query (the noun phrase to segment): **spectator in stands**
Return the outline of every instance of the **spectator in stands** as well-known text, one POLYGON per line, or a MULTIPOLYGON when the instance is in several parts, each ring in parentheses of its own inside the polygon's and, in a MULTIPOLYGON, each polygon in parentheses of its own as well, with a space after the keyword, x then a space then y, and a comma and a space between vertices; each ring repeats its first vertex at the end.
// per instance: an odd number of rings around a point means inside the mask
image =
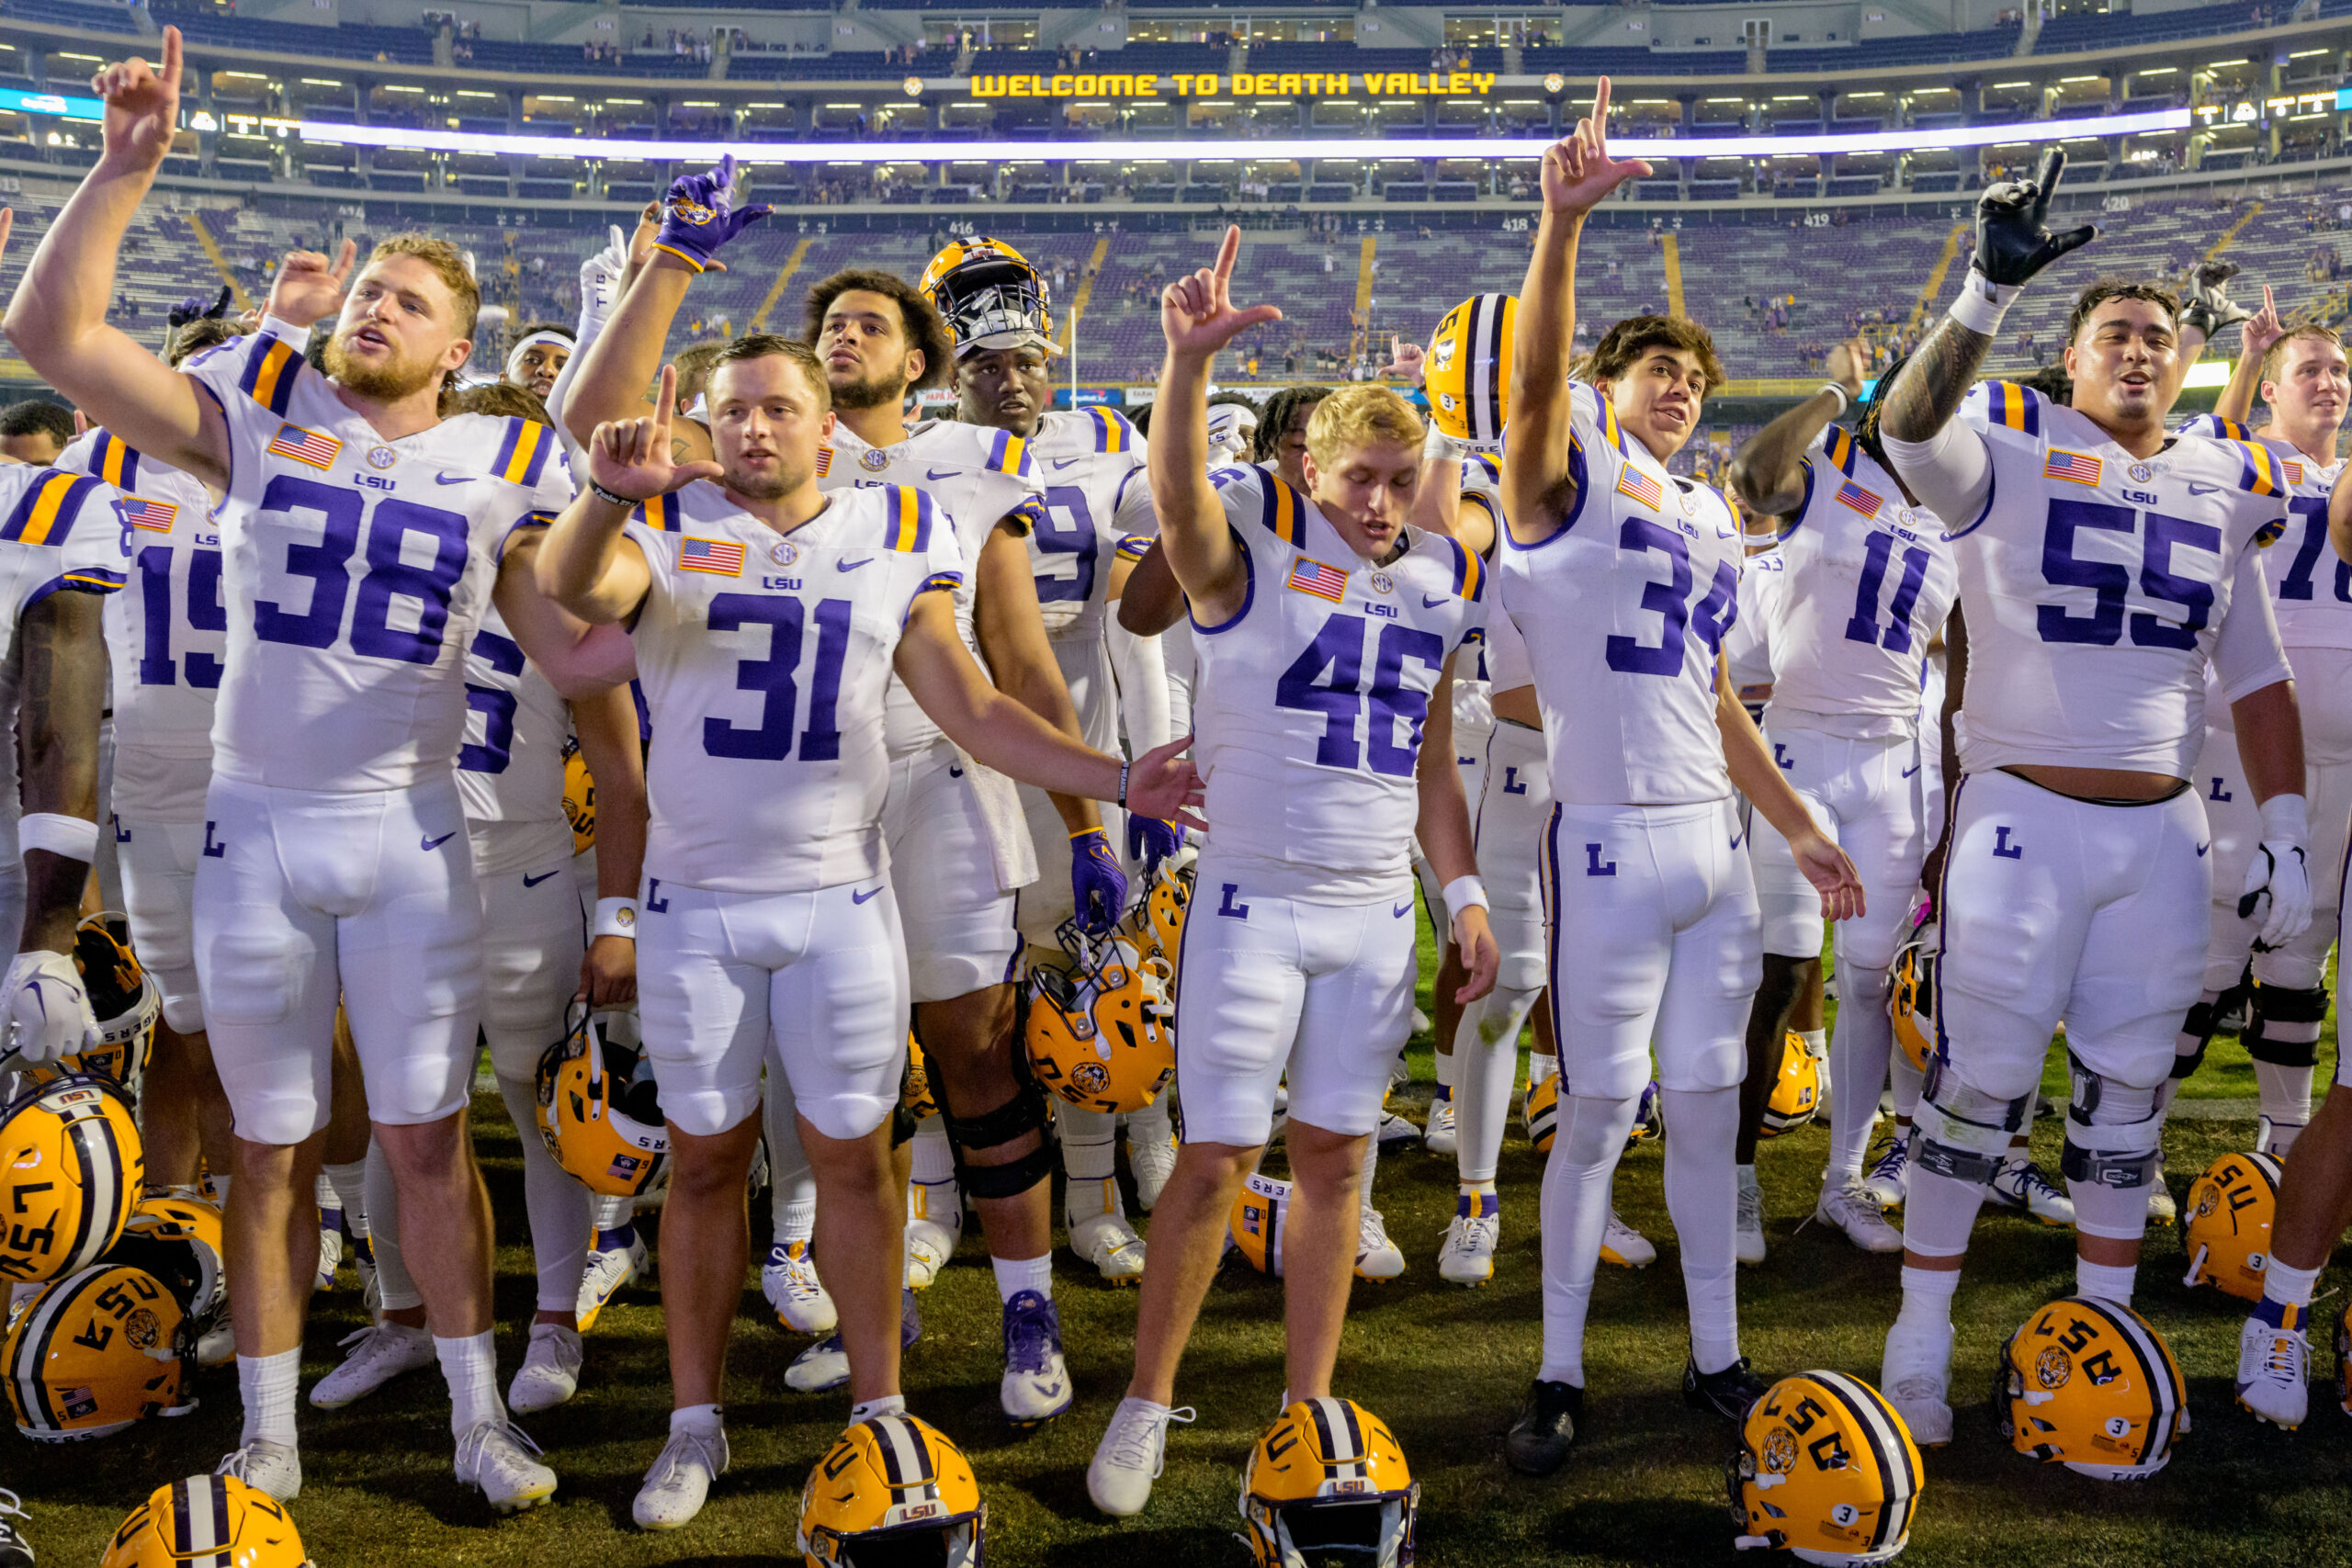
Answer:
POLYGON ((0 455, 14 462, 41 466, 51 465, 76 435, 74 413, 64 405, 40 398, 14 403, 0 410, 0 455))

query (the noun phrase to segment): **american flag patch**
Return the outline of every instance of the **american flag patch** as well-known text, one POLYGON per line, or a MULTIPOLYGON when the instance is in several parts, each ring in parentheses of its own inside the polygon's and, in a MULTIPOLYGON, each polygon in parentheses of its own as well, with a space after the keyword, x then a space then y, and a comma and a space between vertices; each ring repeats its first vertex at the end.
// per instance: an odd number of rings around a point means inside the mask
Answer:
POLYGON ((1316 595, 1335 603, 1344 602, 1348 575, 1337 569, 1308 558, 1301 558, 1295 566, 1287 585, 1293 590, 1316 595))
POLYGON ((283 423, 266 449, 269 453, 291 458, 322 469, 331 468, 342 445, 341 440, 305 428, 289 422, 283 423))
POLYGON ((679 549, 678 567, 682 570, 705 572, 718 575, 740 576, 745 564, 745 546, 737 542, 711 540, 682 536, 679 549))
POLYGON ((119 510, 124 520, 133 527, 168 533, 174 525, 178 508, 175 503, 156 501, 134 495, 125 496, 119 510))
POLYGON ((1662 510, 1663 490, 1660 482, 1630 465, 1623 468, 1615 488, 1618 493, 1625 495, 1654 511, 1662 510))
POLYGON ((816 473, 820 478, 829 475, 833 457, 833 449, 829 446, 820 446, 816 462, 816 473))
POLYGON ((1867 517, 1875 517, 1884 505, 1883 498, 1849 479, 1840 483, 1836 498, 1839 502, 1867 517))
POLYGON ((2301 462, 2292 459, 2282 459, 2282 465, 2287 481, 2290 484, 2301 484, 2304 479, 2304 468, 2301 462))
POLYGON ((2046 459, 2043 473, 2045 478, 2091 486, 2098 486, 2101 482, 2102 460, 2094 456, 2052 448, 2046 459))

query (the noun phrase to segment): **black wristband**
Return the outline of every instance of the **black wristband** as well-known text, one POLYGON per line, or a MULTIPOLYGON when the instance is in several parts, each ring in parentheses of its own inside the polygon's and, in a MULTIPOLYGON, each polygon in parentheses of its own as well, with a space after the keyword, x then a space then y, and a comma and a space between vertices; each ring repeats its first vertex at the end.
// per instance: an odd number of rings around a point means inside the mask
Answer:
POLYGON ((591 479, 590 489, 596 497, 611 504, 633 511, 642 503, 641 502, 615 492, 591 479))

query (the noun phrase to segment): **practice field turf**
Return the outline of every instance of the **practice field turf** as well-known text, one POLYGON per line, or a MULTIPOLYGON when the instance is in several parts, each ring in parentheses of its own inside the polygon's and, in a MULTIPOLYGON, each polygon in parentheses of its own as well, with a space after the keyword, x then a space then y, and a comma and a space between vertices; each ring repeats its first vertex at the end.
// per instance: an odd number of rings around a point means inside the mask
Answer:
MULTIPOLYGON (((1603 1267, 1592 1306, 1587 1434, 1561 1475, 1534 1483, 1507 1470, 1498 1443, 1538 1355, 1537 1158, 1515 1128, 1502 1157, 1504 1237, 1495 1285, 1472 1292, 1439 1281, 1433 1258, 1453 1204, 1453 1164, 1410 1147, 1383 1158, 1377 1198, 1411 1268, 1399 1282, 1358 1286, 1336 1387, 1389 1420, 1421 1481, 1420 1562, 1437 1566, 1765 1562, 1733 1553, 1723 1478, 1730 1430, 1680 1405, 1685 1309, 1655 1147, 1628 1156, 1615 1188, 1619 1210, 1661 1246, 1659 1264, 1638 1274, 1603 1267)), ((662 1537, 633 1529, 629 1502, 665 1435, 668 1390, 657 1294, 633 1289, 591 1335, 583 1392, 571 1405, 525 1421, 563 1480, 554 1506, 502 1522, 450 1480, 446 1395, 436 1372, 421 1371, 341 1413, 302 1409, 306 1486, 292 1510, 321 1568, 680 1563, 721 1568, 789 1561, 800 1483, 846 1418, 846 1398, 790 1393, 781 1373, 802 1342, 779 1331, 751 1280, 734 1335, 728 1413, 734 1467, 692 1527, 662 1537)), ((2324 1564, 2352 1561, 2343 1523, 2352 1495, 2352 1422, 2321 1386, 2309 1425, 2291 1436, 2254 1423, 2229 1394, 2242 1303, 2178 1283, 2186 1263, 2175 1236, 2152 1236, 2137 1299, 2185 1365, 2194 1423, 2168 1472, 2143 1484, 2107 1484, 2031 1463, 1999 1442, 1985 1402, 2000 1342, 2036 1306, 2072 1289, 2072 1233, 1990 1213, 1980 1227, 1960 1304, 1956 1442, 1927 1455, 1927 1483, 1907 1561, 1927 1564, 2324 1564)), ((994 1286, 976 1238, 921 1301, 925 1332, 905 1363, 912 1408, 953 1435, 973 1459, 989 1505, 991 1564, 1246 1564, 1235 1508, 1238 1466, 1281 1392, 1279 1285, 1237 1266, 1214 1291, 1181 1383, 1199 1421, 1172 1429, 1166 1471, 1146 1517, 1115 1526, 1093 1514, 1082 1471, 1125 1380, 1136 1294, 1094 1285, 1065 1253, 1057 1292, 1079 1400, 1069 1416, 1028 1436, 1007 1430, 995 1407, 1000 1353, 994 1286)), ((1896 1309, 1898 1258, 1869 1256, 1808 1223, 1827 1139, 1815 1125, 1762 1147, 1771 1258, 1740 1279, 1744 1348, 1768 1374, 1825 1366, 1875 1379, 1884 1328, 1896 1309)), ((96 1564, 109 1529, 151 1486, 209 1466, 237 1439, 233 1371, 200 1374, 201 1409, 97 1444, 51 1450, 0 1434, 0 1483, 25 1495, 42 1568, 96 1564)), ((492 1096, 475 1105, 498 1221, 502 1371, 512 1375, 532 1303, 515 1140, 492 1096)), ((2173 1190, 2251 1136, 2251 1122, 2178 1119, 2167 1135, 2173 1190)), ((302 1375, 306 1390, 335 1362, 335 1342, 364 1322, 349 1270, 313 1310, 302 1375)), ((2253 1094, 2243 1050, 2225 1039, 2192 1089, 2230 1098, 2253 1094)), ((1428 1096, 1425 1041, 1406 1106, 1418 1121, 1428 1096)), ((2058 1122, 2042 1120, 2035 1154, 2054 1169, 2058 1122)), ((2323 1303, 2314 1347, 2326 1341, 2340 1299, 2323 1303)))

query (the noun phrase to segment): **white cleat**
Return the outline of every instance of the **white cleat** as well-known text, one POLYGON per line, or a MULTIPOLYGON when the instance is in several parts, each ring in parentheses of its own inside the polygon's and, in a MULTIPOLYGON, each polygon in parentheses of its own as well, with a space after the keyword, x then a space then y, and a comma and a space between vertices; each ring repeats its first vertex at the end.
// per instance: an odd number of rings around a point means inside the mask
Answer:
POLYGON ((540 1451, 536 1444, 510 1422, 488 1419, 476 1424, 458 1441, 454 1468, 458 1483, 481 1491, 494 1511, 503 1516, 547 1504, 559 1487, 556 1472, 535 1458, 540 1451))
POLYGON ((1869 1168, 1862 1179, 1863 1188, 1883 1211, 1902 1207, 1906 1198, 1909 1168, 1909 1130, 1899 1127, 1885 1150, 1869 1168))
POLYGON ((1123 1213, 1104 1213, 1073 1224, 1069 1228, 1070 1247, 1080 1258, 1099 1269, 1105 1283, 1116 1287, 1135 1284, 1142 1276, 1146 1263, 1147 1245, 1123 1213))
POLYGON ((1438 1258, 1438 1274, 1446 1281, 1475 1288, 1491 1281, 1494 1272, 1494 1255, 1498 1242, 1499 1213, 1466 1216, 1458 1213, 1451 1222, 1438 1258))
POLYGON ((1908 1327, 1899 1320, 1888 1333, 1879 1386, 1908 1427, 1916 1442, 1922 1447, 1949 1444, 1952 1434, 1952 1413, 1948 1401, 1950 1365, 1955 1332, 1950 1323, 1925 1328, 1908 1327))
POLYGON ((1196 1415, 1191 1406, 1170 1410, 1130 1396, 1122 1399, 1089 1465, 1087 1482, 1091 1499, 1102 1513, 1122 1517, 1138 1515, 1148 1502, 1153 1483, 1163 1469, 1167 1427, 1170 1423, 1190 1424, 1196 1415))
POLYGON ((2285 1159, 2308 1122, 2277 1120, 2264 1114, 2258 1118, 2256 1149, 2281 1161, 2285 1159))
POLYGON ((577 1331, 559 1324, 535 1325, 531 1330, 524 1361, 510 1384, 506 1402, 515 1414, 532 1414, 563 1404, 576 1394, 584 1359, 582 1341, 577 1331))
POLYGON ((688 1523, 703 1509, 711 1483, 729 1467, 729 1450, 723 1429, 704 1430, 690 1429, 673 1432, 647 1475, 631 1508, 636 1524, 648 1530, 673 1530, 688 1523))
POLYGON ((324 1293, 333 1290, 345 1249, 342 1211, 322 1209, 320 1213, 320 1239, 315 1289, 324 1293))
POLYGON ((1857 1178, 1842 1187, 1825 1187, 1815 1211, 1815 1218, 1842 1231, 1859 1248, 1871 1253, 1900 1253, 1904 1247, 1902 1233, 1887 1221, 1879 1203, 1857 1178))
POLYGON ((1754 1266, 1762 1263, 1767 1255, 1764 1224, 1764 1204, 1759 1186, 1745 1181, 1738 1191, 1735 1230, 1735 1250, 1736 1260, 1740 1265, 1754 1266))
POLYGON ((212 1368, 227 1365, 234 1359, 235 1352, 233 1323, 225 1313, 199 1336, 197 1346, 197 1359, 200 1367, 212 1368))
POLYGON ((234 1477, 284 1503, 292 1501, 300 1493, 301 1471, 299 1450, 294 1447, 255 1438, 222 1459, 213 1473, 234 1477))
POLYGON ((783 1326, 806 1335, 820 1336, 830 1333, 837 1326, 838 1315, 834 1303, 820 1280, 808 1241, 773 1243, 762 1272, 763 1292, 783 1326))
POLYGON ((903 1282, 906 1288, 921 1291, 928 1288, 950 1260, 960 1243, 963 1216, 960 1204, 943 1215, 917 1214, 911 1208, 905 1226, 906 1258, 903 1282))
POLYGON ((1060 1339, 1057 1308, 1037 1291, 1023 1289, 1002 1306, 1004 1370, 1001 1379, 1000 1404, 1008 1419, 1020 1427, 1035 1427, 1067 1412, 1075 1398, 1060 1339))
POLYGON ((1379 1282, 1397 1278, 1406 1271, 1406 1261, 1401 1251, 1387 1235, 1382 1213, 1367 1203, 1361 1207, 1358 1253, 1355 1264, 1355 1275, 1360 1279, 1379 1282))
POLYGON ((2040 1168, 2028 1159, 2005 1156, 1994 1178, 1984 1185, 1988 1198, 2003 1209, 2022 1210, 2041 1224, 2051 1226, 2072 1226, 2075 1222, 2075 1209, 2070 1198, 2049 1180, 2040 1168))
POLYGON ((1432 1100, 1422 1136, 1423 1147, 1431 1154, 1450 1157, 1455 1156, 1458 1147, 1458 1133, 1455 1107, 1450 1098, 1432 1100))
POLYGON ((2152 1226, 2169 1227, 2177 1223, 2177 1201, 2159 1171, 2153 1179, 2149 1189, 2147 1210, 2148 1224, 2152 1226))
POLYGON ((2256 1417, 2290 1430, 2301 1426, 2308 1414, 2307 1343, 2302 1330, 2274 1327, 2257 1316, 2250 1316, 2243 1326, 2234 1387, 2237 1403, 2256 1417))
POLYGON ((1375 1135, 1381 1148, 1415 1142, 1421 1137, 1421 1129, 1399 1113, 1393 1111, 1385 1111, 1375 1131, 1375 1135))
POLYGON ((576 1331, 582 1335, 591 1331, 620 1290, 649 1270, 650 1259, 642 1237, 633 1236, 628 1247, 593 1250, 587 1256, 575 1307, 576 1331))
POLYGON ((342 1339, 340 1347, 353 1347, 343 1362, 314 1385, 308 1401, 318 1409, 339 1409, 364 1399, 400 1374, 436 1365, 437 1356, 430 1335, 425 1329, 386 1324, 358 1330, 342 1339))
POLYGON ((1172 1136, 1148 1136, 1138 1140, 1131 1132, 1127 1141, 1128 1158, 1136 1188, 1136 1207, 1147 1213, 1154 1208, 1163 1189, 1174 1171, 1177 1156, 1177 1145, 1172 1136))
POLYGON ((1646 1268, 1657 1260, 1657 1253, 1654 1245, 1637 1230, 1622 1220, 1611 1206, 1609 1214, 1600 1258, 1600 1261, 1623 1268, 1636 1269, 1646 1268))

